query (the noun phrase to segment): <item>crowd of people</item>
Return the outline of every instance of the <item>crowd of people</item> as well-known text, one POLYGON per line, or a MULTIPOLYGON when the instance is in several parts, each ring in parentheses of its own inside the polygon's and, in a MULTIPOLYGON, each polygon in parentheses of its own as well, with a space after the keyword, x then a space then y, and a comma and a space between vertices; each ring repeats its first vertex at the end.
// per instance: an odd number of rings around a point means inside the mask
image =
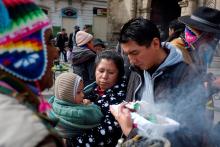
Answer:
MULTIPOLYGON (((189 16, 183 16, 171 22, 169 26, 169 36, 165 42, 161 42, 160 32, 155 24, 150 20, 140 17, 131 19, 123 25, 120 31, 118 43, 114 50, 108 50, 101 39, 95 39, 93 35, 89 33, 88 27, 84 27, 81 31, 79 26, 75 26, 73 32, 68 36, 64 28, 56 35, 56 44, 53 43, 52 28, 49 20, 42 10, 30 0, 25 2, 0 0, 0 14, 4 20, 0 24, 0 121, 0 146, 9 147, 15 146, 22 147, 95 147, 99 146, 112 147, 131 147, 135 146, 152 147, 215 147, 220 146, 219 136, 220 124, 213 124, 213 111, 206 110, 206 105, 212 98, 213 92, 220 90, 218 83, 219 79, 208 73, 207 69, 211 62, 220 38, 220 10, 204 7, 199 7, 189 16), (145 125, 142 131, 134 121, 133 113, 140 113, 145 121, 149 112, 162 115, 178 122, 179 126, 175 130, 151 135, 155 128, 145 125), (55 60, 59 59, 62 54, 64 62, 68 61, 72 64, 73 72, 65 72, 56 77, 54 87, 54 95, 46 101, 41 92, 53 86, 53 73, 51 69, 55 60), (131 103, 142 102, 143 108, 136 112, 136 105, 131 109, 131 103)), ((155 122, 155 118, 151 116, 151 123, 155 122)))

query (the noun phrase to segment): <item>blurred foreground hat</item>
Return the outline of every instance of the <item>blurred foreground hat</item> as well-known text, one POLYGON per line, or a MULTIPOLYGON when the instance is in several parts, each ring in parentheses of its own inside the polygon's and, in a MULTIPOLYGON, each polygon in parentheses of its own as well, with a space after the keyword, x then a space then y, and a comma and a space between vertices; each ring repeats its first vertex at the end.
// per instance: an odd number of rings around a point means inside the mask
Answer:
POLYGON ((77 46, 81 46, 84 45, 93 39, 93 36, 90 34, 84 31, 78 31, 76 35, 76 42, 77 46))
POLYGON ((93 46, 101 45, 104 49, 105 47, 104 42, 100 39, 94 39, 93 44, 95 45, 93 46))
POLYGON ((179 21, 180 21, 185 24, 189 26, 205 32, 218 33, 220 33, 220 11, 212 8, 206 7, 199 7, 193 12, 191 16, 185 16, 179 17, 179 21))
POLYGON ((44 33, 46 29, 50 27, 50 23, 49 20, 43 11, 35 4, 34 4, 32 0, 0 0, 0 61, 0 68, 21 79, 27 81, 33 81, 41 79, 45 72, 47 64, 47 54, 46 45, 44 37, 44 33))
POLYGON ((79 86, 79 84, 82 79, 81 77, 76 74, 68 72, 64 73, 63 73, 59 75, 56 79, 55 84, 55 96, 56 98, 71 102, 73 102, 74 99, 76 95, 77 90, 79 86))

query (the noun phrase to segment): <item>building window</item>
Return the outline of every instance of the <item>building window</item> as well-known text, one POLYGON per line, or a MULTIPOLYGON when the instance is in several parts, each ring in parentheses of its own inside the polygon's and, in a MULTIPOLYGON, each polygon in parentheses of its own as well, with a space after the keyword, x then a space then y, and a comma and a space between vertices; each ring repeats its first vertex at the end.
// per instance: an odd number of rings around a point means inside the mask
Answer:
POLYGON ((97 16, 107 16, 107 8, 100 8, 94 7, 93 10, 93 14, 97 16))
POLYGON ((63 8, 61 14, 62 12, 62 16, 65 17, 77 18, 77 10, 73 8, 67 7, 69 8, 63 8))

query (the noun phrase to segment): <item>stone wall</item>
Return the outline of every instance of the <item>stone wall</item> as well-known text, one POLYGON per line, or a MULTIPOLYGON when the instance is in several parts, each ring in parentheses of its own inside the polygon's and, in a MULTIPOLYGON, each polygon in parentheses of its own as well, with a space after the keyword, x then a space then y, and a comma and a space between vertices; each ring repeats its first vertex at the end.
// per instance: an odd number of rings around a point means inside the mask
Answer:
POLYGON ((107 38, 110 48, 114 48, 117 43, 118 36, 120 29, 124 23, 128 21, 131 17, 132 18, 133 13, 133 9, 132 4, 133 0, 125 0, 127 1, 121 0, 108 0, 108 15, 107 38))
MULTIPOLYGON (((108 33, 107 37, 108 41, 113 42, 115 41, 118 35, 120 28, 125 22, 133 17, 142 16, 149 19, 150 18, 151 6, 151 1, 153 0, 108 0, 108 33)), ((179 4, 181 8, 181 16, 188 15, 190 15, 197 7, 202 6, 208 6, 213 8, 220 9, 220 0, 183 0, 179 2, 179 4)))
POLYGON ((58 26, 62 27, 62 20, 61 11, 62 9, 67 7, 71 7, 77 10, 78 14, 76 19, 77 25, 79 25, 82 29, 85 24, 88 25, 93 25, 93 9, 94 7, 103 8, 107 8, 107 0, 74 0, 70 3, 66 0, 36 0, 35 2, 41 7, 44 9, 48 10, 48 15, 51 21, 53 26, 58 26))

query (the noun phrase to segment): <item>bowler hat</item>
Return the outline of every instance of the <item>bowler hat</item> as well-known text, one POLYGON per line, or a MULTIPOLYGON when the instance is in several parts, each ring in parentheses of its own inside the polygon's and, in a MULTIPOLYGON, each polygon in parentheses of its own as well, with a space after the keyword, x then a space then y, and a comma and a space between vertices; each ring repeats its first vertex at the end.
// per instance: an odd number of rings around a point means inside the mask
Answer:
POLYGON ((205 32, 218 33, 220 33, 220 11, 212 8, 206 7, 199 7, 193 12, 191 16, 185 16, 179 17, 179 21, 180 21, 185 24, 189 26, 205 32))

